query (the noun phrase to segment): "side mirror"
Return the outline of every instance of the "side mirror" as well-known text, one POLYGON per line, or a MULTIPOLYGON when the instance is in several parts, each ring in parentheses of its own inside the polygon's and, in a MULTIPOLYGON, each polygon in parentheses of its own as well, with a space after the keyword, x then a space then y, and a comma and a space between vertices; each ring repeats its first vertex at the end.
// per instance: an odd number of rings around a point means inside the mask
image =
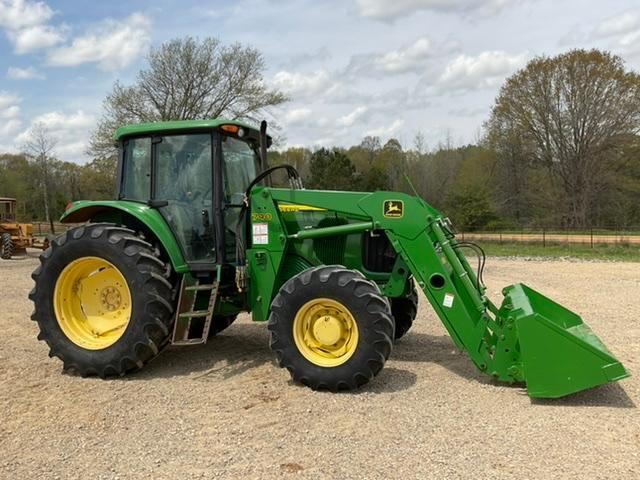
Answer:
POLYGON ((169 205, 169 203, 167 200, 151 199, 147 201, 147 205, 151 208, 161 208, 169 205))

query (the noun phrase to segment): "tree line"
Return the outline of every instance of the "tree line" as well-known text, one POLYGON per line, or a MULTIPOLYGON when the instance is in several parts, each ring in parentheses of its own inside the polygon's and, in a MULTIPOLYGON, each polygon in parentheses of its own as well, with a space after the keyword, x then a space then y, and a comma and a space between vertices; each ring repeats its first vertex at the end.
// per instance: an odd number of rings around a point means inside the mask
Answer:
MULTIPOLYGON (((300 170, 307 188, 368 191, 385 190, 415 193, 450 216, 462 230, 534 227, 606 227, 627 228, 640 225, 640 75, 626 67, 622 58, 600 50, 573 50, 554 57, 537 57, 505 81, 485 122, 481 138, 473 144, 455 146, 448 140, 428 150, 422 133, 417 132, 411 145, 402 145, 395 137, 383 143, 379 137, 366 137, 351 147, 273 149, 269 153, 269 164, 288 163, 300 170)), ((239 45, 224 46, 214 39, 197 40, 186 38, 169 42, 150 52, 147 64, 131 87, 117 83, 105 100, 104 114, 93 135, 89 150, 94 160, 84 165, 55 160, 55 144, 41 143, 46 133, 35 127, 21 155, 0 155, 0 196, 16 196, 20 201, 19 213, 24 220, 57 219, 69 200, 113 198, 116 159, 111 138, 116 125, 146 121, 209 118, 217 116, 253 121, 263 117, 270 107, 288 101, 284 93, 266 88, 263 78, 265 63, 257 50, 239 45)))
POLYGON ((84 199, 113 199, 116 175, 114 159, 97 159, 83 165, 58 160, 53 157, 47 158, 45 162, 39 162, 36 158, 23 154, 0 154, 0 196, 17 198, 18 220, 24 222, 45 221, 52 224, 62 215, 65 207, 70 201, 84 199))

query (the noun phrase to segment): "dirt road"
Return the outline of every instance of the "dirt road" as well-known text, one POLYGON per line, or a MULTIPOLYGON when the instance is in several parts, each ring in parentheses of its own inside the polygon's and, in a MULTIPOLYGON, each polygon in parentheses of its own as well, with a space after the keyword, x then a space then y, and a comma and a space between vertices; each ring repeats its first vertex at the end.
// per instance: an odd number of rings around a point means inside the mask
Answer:
POLYGON ((167 350, 140 373, 114 380, 84 379, 62 374, 60 361, 48 358, 46 345, 36 340, 37 327, 28 319, 33 307, 26 297, 33 284, 29 276, 38 261, 34 258, 0 261, 0 478, 22 479, 209 478, 507 478, 529 479, 552 478, 640 478, 640 297, 640 268, 638 264, 524 261, 489 259, 485 275, 492 297, 498 300, 501 287, 516 281, 525 282, 580 313, 633 375, 630 379, 556 401, 533 401, 519 388, 494 384, 476 371, 466 356, 458 352, 424 299, 415 328, 397 344, 386 367, 374 381, 357 393, 319 393, 291 384, 287 372, 276 367, 269 351, 265 325, 251 324, 246 316, 206 346, 167 350))

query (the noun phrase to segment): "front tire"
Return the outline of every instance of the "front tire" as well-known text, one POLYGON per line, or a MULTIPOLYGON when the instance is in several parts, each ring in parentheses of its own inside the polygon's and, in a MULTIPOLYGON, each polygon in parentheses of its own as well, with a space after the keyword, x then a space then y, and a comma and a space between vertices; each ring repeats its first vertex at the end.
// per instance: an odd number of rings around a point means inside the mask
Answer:
POLYGON ((169 340, 173 322, 175 288, 169 279, 170 267, 160 259, 158 251, 136 235, 134 231, 111 224, 95 223, 72 229, 54 239, 50 247, 40 257, 41 265, 31 274, 36 284, 29 296, 36 308, 31 318, 37 322, 40 329, 39 339, 45 341, 50 349, 49 356, 56 356, 63 361, 64 369, 82 375, 97 375, 104 377, 118 375, 140 368, 159 353, 169 340))
POLYGON ((361 273, 338 266, 323 266, 304 271, 285 283, 272 303, 269 321, 270 347, 276 355, 279 365, 289 371, 293 380, 315 389, 327 389, 332 391, 356 389, 371 380, 382 368, 391 353, 394 335, 394 325, 388 301, 381 294, 377 286, 365 278, 361 273))
POLYGON ((0 259, 11 259, 14 251, 14 245, 10 234, 4 232, 0 237, 0 259))
POLYGON ((416 317, 418 309, 418 294, 413 280, 410 280, 409 288, 410 292, 407 296, 391 298, 390 301, 392 314, 395 321, 395 340, 399 339, 409 331, 416 317))

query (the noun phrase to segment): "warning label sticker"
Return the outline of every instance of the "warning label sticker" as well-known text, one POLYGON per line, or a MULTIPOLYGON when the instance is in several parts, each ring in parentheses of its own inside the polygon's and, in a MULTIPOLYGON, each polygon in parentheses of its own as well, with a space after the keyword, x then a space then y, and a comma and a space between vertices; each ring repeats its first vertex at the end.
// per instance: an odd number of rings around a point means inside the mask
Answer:
POLYGON ((268 223, 254 223, 252 227, 252 243, 255 245, 264 245, 269 243, 268 234, 268 223))
POLYGON ((445 295, 443 301, 443 306, 447 308, 451 308, 453 304, 454 300, 454 295, 448 293, 446 294, 445 295))

